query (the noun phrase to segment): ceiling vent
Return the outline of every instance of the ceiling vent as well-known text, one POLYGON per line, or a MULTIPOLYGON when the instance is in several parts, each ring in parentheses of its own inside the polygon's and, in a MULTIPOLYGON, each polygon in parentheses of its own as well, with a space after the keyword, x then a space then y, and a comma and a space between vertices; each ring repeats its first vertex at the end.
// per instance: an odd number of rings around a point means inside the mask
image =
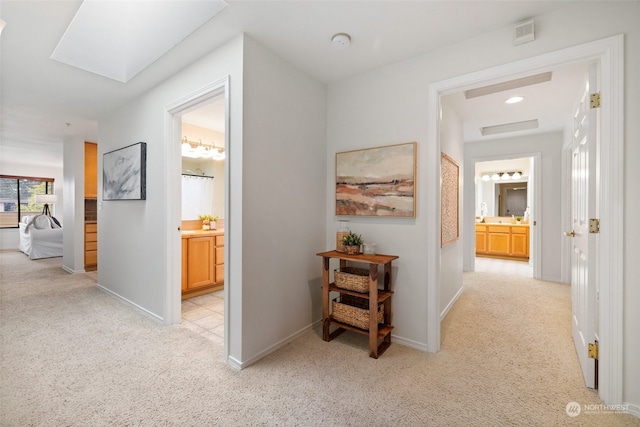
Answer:
POLYGON ((468 99, 492 94, 536 84, 551 81, 552 77, 552 72, 545 72, 539 74, 502 82, 495 84, 468 90, 464 92, 465 98, 468 99))
POLYGON ((504 133, 514 132, 527 130, 534 129, 538 129, 538 120, 536 119, 524 121, 491 126, 483 127, 480 130, 482 135, 485 136, 494 135, 504 133))
POLYGON ((535 39, 534 28, 534 20, 530 20, 523 23, 514 26, 513 35, 514 38, 513 42, 515 46, 525 43, 533 41, 535 39))

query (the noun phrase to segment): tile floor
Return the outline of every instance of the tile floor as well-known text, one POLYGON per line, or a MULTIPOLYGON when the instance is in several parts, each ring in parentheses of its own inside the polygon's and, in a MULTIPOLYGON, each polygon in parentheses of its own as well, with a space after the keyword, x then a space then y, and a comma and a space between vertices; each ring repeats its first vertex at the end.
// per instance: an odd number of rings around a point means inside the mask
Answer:
POLYGON ((477 272, 496 273, 506 275, 526 277, 530 278, 533 277, 533 269, 528 262, 508 260, 496 259, 492 258, 476 257, 475 260, 475 271, 477 272))
POLYGON ((224 290, 215 292, 183 300, 182 303, 182 317, 181 326, 191 330, 210 340, 223 346, 224 344, 224 290))

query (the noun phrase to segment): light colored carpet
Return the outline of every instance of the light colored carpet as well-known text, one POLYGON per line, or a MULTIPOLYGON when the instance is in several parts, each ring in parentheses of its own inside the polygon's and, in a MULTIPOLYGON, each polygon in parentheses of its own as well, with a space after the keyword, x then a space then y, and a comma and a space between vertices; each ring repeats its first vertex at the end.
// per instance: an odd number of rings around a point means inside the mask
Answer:
POLYGON ((443 322, 443 351, 434 356, 395 343, 377 361, 368 357, 366 337, 348 332, 326 344, 318 330, 311 330, 290 344, 242 371, 235 371, 222 362, 222 347, 183 327, 164 327, 97 289, 94 278, 86 274, 70 275, 61 270, 61 258, 30 261, 21 253, 3 250, 0 254, 0 336, 2 345, 0 371, 0 426, 438 426, 506 426, 521 425, 640 426, 640 420, 625 413, 583 413, 573 419, 565 413, 566 403, 602 404, 594 392, 584 387, 570 338, 569 286, 479 273, 465 275, 466 291, 443 322))

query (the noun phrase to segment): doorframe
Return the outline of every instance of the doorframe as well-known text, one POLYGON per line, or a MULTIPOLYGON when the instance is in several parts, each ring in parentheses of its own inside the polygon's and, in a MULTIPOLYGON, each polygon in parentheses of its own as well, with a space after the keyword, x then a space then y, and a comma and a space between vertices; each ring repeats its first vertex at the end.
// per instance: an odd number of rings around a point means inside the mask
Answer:
POLYGON ((600 136, 601 140, 600 173, 600 252, 598 260, 598 280, 600 287, 598 330, 600 334, 599 365, 599 395, 606 404, 622 404, 623 374, 623 259, 624 237, 623 229, 624 209, 623 179, 624 175, 623 143, 624 127, 624 38, 623 34, 563 49, 465 75, 429 84, 427 121, 428 129, 427 141, 428 159, 427 183, 428 193, 435 195, 427 200, 428 211, 434 213, 434 219, 428 223, 427 237, 429 244, 427 258, 427 349, 436 353, 440 348, 440 322, 438 306, 439 296, 441 251, 439 242, 440 230, 440 126, 441 97, 482 85, 497 83, 506 79, 512 79, 577 63, 599 61, 602 99, 600 136))
MULTIPOLYGON (((541 217, 540 205, 541 207, 541 179, 542 175, 541 152, 524 152, 526 153, 509 154, 481 157, 475 157, 471 159, 473 169, 465 167, 465 171, 473 170, 473 175, 475 178, 475 168, 477 163, 491 161, 508 160, 526 158, 533 158, 533 203, 530 220, 530 225, 541 217)), ((533 269, 532 276, 535 279, 542 279, 541 265, 540 260, 542 255, 541 246, 542 224, 539 226, 530 227, 530 242, 531 264, 533 269)), ((473 266, 472 271, 475 271, 475 244, 471 247, 467 248, 463 248, 463 252, 468 251, 472 263, 465 267, 473 266)), ((462 214, 462 218, 463 224, 466 217, 462 214)), ((474 189, 474 200, 475 198, 475 187, 474 189)))
MULTIPOLYGON (((226 76, 172 102, 165 107, 165 157, 166 161, 165 168, 167 172, 165 177, 166 199, 165 206, 167 219, 166 240, 166 275, 167 281, 165 285, 165 325, 179 324, 181 320, 181 236, 179 231, 181 223, 181 204, 175 201, 180 200, 181 188, 181 145, 175 142, 181 140, 182 114, 205 102, 222 95, 225 99, 225 144, 227 156, 225 163, 225 224, 228 224, 229 212, 229 163, 230 119, 229 76, 226 76)), ((226 362, 229 358, 229 292, 228 269, 225 267, 224 288, 224 346, 223 357, 226 362)), ((229 233, 225 229, 224 256, 228 261, 229 241, 229 233)))

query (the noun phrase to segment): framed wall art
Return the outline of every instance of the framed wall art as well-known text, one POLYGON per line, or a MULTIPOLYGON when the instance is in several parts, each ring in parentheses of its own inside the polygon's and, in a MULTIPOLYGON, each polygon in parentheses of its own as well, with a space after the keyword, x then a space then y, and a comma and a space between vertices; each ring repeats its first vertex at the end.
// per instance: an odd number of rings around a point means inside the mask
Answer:
POLYGON ((441 248, 459 239, 459 165, 451 158, 442 152, 441 157, 441 248))
POLYGON ((103 154, 103 200, 146 200, 146 142, 140 142, 129 146, 103 154))
POLYGON ((416 195, 415 188, 416 166, 416 142, 407 143, 336 153, 336 215, 371 216, 416 217, 416 195))

